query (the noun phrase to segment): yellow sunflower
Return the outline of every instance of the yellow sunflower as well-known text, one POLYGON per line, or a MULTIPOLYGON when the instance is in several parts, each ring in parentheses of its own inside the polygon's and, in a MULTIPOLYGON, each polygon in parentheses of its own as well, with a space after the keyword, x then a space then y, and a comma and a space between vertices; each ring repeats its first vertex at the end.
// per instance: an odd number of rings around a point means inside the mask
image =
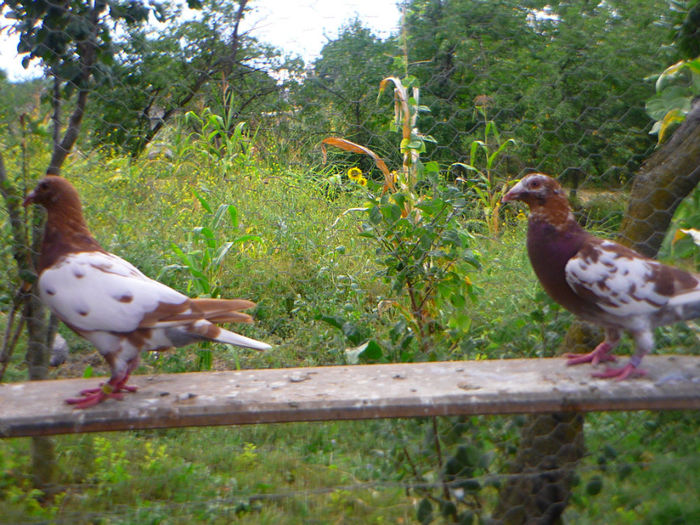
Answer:
POLYGON ((347 174, 349 179, 358 182, 362 177, 363 179, 363 174, 361 170, 357 167, 353 167, 348 170, 347 174))

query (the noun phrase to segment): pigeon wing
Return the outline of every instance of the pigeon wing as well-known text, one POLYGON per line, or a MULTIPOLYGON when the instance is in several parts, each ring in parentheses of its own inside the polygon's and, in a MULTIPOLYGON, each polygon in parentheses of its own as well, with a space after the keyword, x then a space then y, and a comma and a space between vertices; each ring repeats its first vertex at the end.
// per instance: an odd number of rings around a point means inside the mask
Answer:
MULTIPOLYGON (((42 300, 53 310, 60 319, 73 328, 84 331, 130 332, 139 328, 168 324, 168 318, 180 315, 189 310, 189 298, 165 285, 149 278, 128 262, 112 254, 96 251, 69 254, 42 272, 39 279, 39 289, 42 300)), ((182 319, 173 323, 183 323, 182 319)))

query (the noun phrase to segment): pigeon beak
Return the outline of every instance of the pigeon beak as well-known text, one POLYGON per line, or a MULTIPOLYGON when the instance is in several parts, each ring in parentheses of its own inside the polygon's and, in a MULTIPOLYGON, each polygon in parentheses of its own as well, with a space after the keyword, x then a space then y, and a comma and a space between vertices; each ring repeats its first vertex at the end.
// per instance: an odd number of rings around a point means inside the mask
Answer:
POLYGON ((524 188, 519 181, 515 186, 508 191, 502 198, 502 202, 506 203, 521 199, 524 188))
POLYGON ((35 191, 31 191, 25 198, 22 203, 25 208, 29 205, 33 203, 34 203, 35 195, 35 191))

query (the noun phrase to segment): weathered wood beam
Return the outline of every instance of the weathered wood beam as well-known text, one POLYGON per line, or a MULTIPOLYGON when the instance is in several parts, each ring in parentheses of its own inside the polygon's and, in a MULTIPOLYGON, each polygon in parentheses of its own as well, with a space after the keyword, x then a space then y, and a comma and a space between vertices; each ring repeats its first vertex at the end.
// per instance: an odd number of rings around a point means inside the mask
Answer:
POLYGON ((135 376, 130 383, 138 387, 138 392, 126 395, 123 401, 111 400, 85 410, 75 409, 63 403, 64 398, 75 396, 82 389, 96 386, 98 379, 76 379, 0 384, 0 437, 12 437, 155 428, 378 418, 583 411, 700 409, 700 356, 649 356, 643 363, 650 373, 648 377, 619 382, 591 378, 591 366, 566 367, 563 358, 497 360, 253 370, 135 376))

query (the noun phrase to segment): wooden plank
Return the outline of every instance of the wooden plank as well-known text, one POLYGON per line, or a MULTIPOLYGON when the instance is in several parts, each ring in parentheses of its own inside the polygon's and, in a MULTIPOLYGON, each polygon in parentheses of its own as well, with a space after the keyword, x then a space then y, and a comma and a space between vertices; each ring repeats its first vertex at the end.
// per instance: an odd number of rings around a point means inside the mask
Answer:
POLYGON ((0 384, 0 437, 11 437, 154 428, 352 419, 482 414, 537 413, 565 411, 700 409, 700 356, 649 356, 643 363, 650 373, 648 377, 620 382, 590 378, 591 366, 566 367, 563 358, 472 361, 256 370, 135 376, 131 381, 140 391, 126 395, 123 401, 112 400, 85 410, 75 409, 63 403, 64 398, 75 396, 80 389, 97 386, 98 378, 0 384))

